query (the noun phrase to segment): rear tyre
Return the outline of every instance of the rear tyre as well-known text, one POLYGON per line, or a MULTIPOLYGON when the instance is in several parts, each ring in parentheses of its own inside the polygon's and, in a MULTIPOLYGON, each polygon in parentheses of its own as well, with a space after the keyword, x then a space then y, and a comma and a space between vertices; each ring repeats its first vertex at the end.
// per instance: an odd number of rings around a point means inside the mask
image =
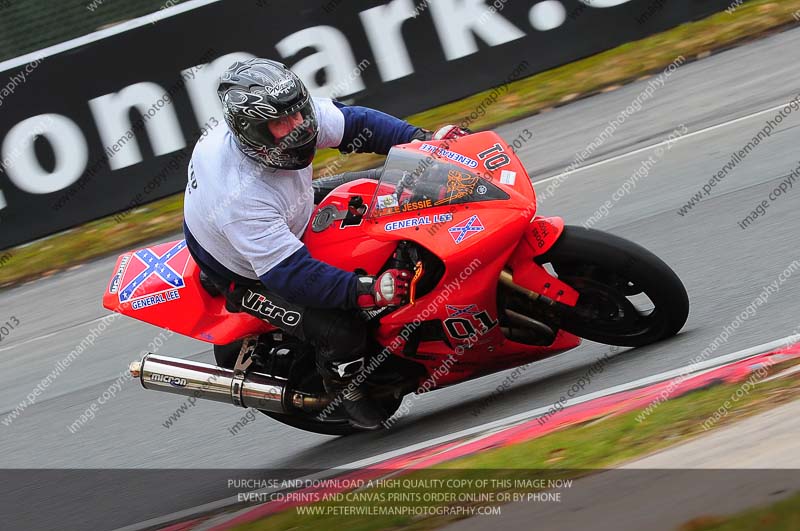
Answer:
POLYGON ((361 430, 349 424, 347 419, 320 421, 316 420, 311 417, 270 412, 264 411, 260 411, 269 417, 277 421, 292 427, 302 430, 325 435, 342 436, 349 435, 360 432, 361 430))
MULTIPOLYGON (((291 414, 271 412, 260 410, 263 414, 277 421, 292 427, 302 430, 326 435, 341 436, 354 434, 363 431, 367 431, 352 426, 340 405, 325 421, 318 420, 314 414, 301 411, 291 414)), ((214 354, 217 365, 231 370, 241 349, 242 341, 238 341, 227 345, 214 345, 214 354)), ((304 388, 309 386, 318 390, 322 389, 321 379, 314 371, 313 365, 304 368, 304 372, 310 375, 304 383, 304 388)), ((394 414, 401 404, 402 399, 385 399, 380 403, 387 413, 387 418, 394 414)))
MULTIPOLYGON (((313 414, 302 412, 295 414, 287 414, 262 411, 265 415, 284 424, 306 431, 327 435, 341 436, 353 434, 370 430, 365 430, 352 426, 346 416, 340 405, 327 420, 323 421, 318 420, 313 414)), ((402 398, 382 400, 381 404, 387 414, 387 418, 391 417, 397 410, 402 402, 402 398)))
POLYGON ((652 253, 635 243, 601 231, 574 226, 567 226, 559 239, 547 253, 536 259, 537 263, 550 265, 559 278, 581 293, 576 307, 562 318, 561 328, 586 339, 606 344, 633 347, 646 345, 672 336, 678 333, 687 320, 689 309, 688 295, 681 281, 668 265, 652 253))
POLYGON ((238 341, 225 345, 214 345, 213 350, 215 359, 217 366, 229 369, 233 369, 237 358, 242 346, 243 341, 238 341))

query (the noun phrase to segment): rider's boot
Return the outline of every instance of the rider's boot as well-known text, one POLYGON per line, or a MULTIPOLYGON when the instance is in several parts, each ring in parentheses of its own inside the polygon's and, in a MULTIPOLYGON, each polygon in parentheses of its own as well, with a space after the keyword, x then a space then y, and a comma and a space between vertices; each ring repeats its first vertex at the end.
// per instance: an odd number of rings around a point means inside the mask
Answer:
POLYGON ((326 391, 334 397, 341 397, 343 407, 349 418, 350 424, 355 427, 366 430, 380 430, 383 426, 383 422, 387 416, 381 405, 366 395, 364 383, 359 384, 356 377, 363 373, 364 359, 360 358, 357 360, 333 364, 333 371, 323 371, 323 379, 326 391))

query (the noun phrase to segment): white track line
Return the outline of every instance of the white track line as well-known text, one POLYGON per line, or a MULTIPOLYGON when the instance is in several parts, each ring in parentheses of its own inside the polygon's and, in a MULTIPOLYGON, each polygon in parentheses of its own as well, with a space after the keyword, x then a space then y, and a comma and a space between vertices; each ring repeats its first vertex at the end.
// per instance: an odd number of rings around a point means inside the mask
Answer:
MULTIPOLYGON (((786 346, 800 339, 800 334, 787 337, 721 356, 696 364, 686 366, 619 385, 568 400, 564 404, 564 408, 599 398, 638 388, 684 375, 689 373, 694 374, 786 346)), ((545 414, 552 405, 548 405, 521 413, 398 449, 295 479, 303 481, 323 479, 338 475, 341 471, 367 467, 400 456, 457 439, 513 425, 545 414)), ((236 495, 231 497, 117 529, 116 531, 136 531, 166 525, 241 503, 236 495)), ((263 494, 287 490, 276 488, 256 491, 263 494)), ((254 507, 247 507, 244 511, 252 510, 254 507)))
POLYGON ((11 344, 7 346, 0 348, 0 352, 11 350, 18 347, 63 333, 71 329, 89 325, 107 318, 109 316, 104 316, 86 322, 78 323, 56 331, 42 335, 27 339, 27 340, 11 344))
MULTIPOLYGON (((708 360, 694 365, 690 365, 584 395, 564 402, 564 408, 621 392, 668 380, 686 374, 688 369, 693 373, 743 359, 784 346, 797 340, 800 336, 794 335, 767 343, 708 360)), ((491 422, 469 428, 450 434, 406 447, 402 449, 388 452, 338 467, 334 469, 342 469, 363 468, 401 455, 432 446, 485 431, 522 422, 545 414, 553 405, 549 404, 542 407, 491 422)))
POLYGON ((537 181, 533 181, 533 185, 540 185, 559 178, 563 178, 596 167, 607 164, 672 143, 674 144, 686 139, 703 134, 725 127, 760 116, 786 107, 790 103, 786 103, 722 123, 707 127, 671 140, 667 140, 641 148, 577 168, 567 172, 563 172, 537 181))
POLYGON ((69 50, 149 24, 216 2, 221 0, 191 0, 175 6, 163 8, 156 12, 121 23, 108 28, 73 39, 8 60, 0 62, 0 73, 69 50))

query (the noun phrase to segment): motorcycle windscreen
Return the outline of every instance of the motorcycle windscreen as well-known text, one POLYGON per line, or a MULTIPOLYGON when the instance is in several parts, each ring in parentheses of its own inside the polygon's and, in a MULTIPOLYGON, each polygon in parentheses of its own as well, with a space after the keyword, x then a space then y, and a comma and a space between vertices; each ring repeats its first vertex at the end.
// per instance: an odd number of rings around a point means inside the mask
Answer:
POLYGON ((510 196, 504 191, 476 173, 450 161, 450 159, 457 160, 458 154, 444 150, 429 152, 398 148, 392 148, 386 161, 370 209, 369 217, 373 218, 405 212, 456 204, 498 200, 508 200, 510 196))

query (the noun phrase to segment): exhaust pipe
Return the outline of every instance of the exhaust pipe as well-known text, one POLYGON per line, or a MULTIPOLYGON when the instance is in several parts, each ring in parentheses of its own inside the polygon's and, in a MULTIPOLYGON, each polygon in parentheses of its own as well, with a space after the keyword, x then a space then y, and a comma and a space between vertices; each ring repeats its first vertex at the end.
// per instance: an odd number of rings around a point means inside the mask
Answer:
MULTIPOLYGON (((279 413, 287 413, 287 388, 285 379, 260 373, 252 372, 244 374, 216 366, 183 359, 146 354, 142 360, 131 362, 129 369, 132 376, 139 379, 145 389, 153 390, 227 403, 246 408, 252 407, 256 409, 279 413)), ((296 392, 292 399, 295 406, 300 407, 311 405, 308 397, 296 392)))

